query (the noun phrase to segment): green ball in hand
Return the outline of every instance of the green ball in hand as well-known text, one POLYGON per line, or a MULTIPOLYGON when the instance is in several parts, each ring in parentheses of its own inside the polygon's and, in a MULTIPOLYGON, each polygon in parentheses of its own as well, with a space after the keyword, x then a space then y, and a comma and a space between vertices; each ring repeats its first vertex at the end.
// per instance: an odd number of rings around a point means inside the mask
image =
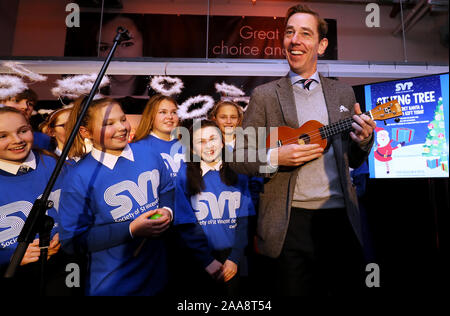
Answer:
POLYGON ((161 217, 163 215, 157 213, 153 214, 150 218, 151 219, 157 219, 161 217))

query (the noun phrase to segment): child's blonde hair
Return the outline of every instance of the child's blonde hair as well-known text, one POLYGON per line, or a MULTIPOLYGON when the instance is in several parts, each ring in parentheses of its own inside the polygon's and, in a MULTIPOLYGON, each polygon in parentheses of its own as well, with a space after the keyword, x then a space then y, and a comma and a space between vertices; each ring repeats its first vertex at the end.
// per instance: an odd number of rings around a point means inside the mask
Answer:
POLYGON ((235 107, 238 113, 238 122, 237 126, 240 126, 242 122, 244 113, 242 107, 236 103, 232 101, 227 100, 223 100, 218 102, 217 102, 212 109, 209 115, 209 119, 215 121, 216 119, 217 114, 222 106, 230 105, 235 107))
POLYGON ((58 117, 64 113, 72 111, 72 107, 68 108, 63 108, 56 110, 49 115, 46 119, 46 120, 39 124, 39 130, 43 133, 47 134, 47 135, 52 137, 52 133, 55 127, 58 117))
POLYGON ((20 115, 24 117, 27 122, 29 123, 29 121, 27 117, 19 110, 13 107, 7 106, 0 106, 0 114, 11 113, 15 113, 20 115))
POLYGON ((172 97, 159 94, 155 94, 157 95, 152 96, 147 103, 145 108, 142 114, 142 117, 139 125, 136 131, 133 141, 137 141, 142 139, 148 136, 152 130, 154 126, 154 121, 160 105, 162 101, 166 100, 171 102, 178 108, 176 101, 172 97))

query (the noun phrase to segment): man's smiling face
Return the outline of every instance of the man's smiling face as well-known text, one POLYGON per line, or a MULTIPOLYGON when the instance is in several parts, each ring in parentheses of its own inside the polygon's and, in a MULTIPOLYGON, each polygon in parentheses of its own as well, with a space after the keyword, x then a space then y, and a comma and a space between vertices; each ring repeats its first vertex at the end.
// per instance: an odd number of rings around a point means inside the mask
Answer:
POLYGON ((305 78, 309 78, 317 70, 317 62, 318 56, 324 53, 328 45, 328 40, 325 38, 319 41, 318 22, 315 16, 307 13, 296 13, 290 17, 286 25, 283 42, 283 46, 285 50, 288 62, 292 71, 300 75, 305 78))

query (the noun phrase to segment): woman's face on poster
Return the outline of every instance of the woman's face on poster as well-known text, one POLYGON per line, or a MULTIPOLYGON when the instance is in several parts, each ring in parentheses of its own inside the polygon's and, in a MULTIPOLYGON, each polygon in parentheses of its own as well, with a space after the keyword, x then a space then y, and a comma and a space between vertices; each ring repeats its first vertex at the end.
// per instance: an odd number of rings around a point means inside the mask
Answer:
POLYGON ((123 17, 119 17, 112 20, 107 23, 102 27, 99 54, 100 57, 106 57, 110 50, 113 44, 113 40, 117 33, 117 28, 121 26, 129 31, 131 39, 123 41, 119 44, 113 57, 143 57, 143 38, 141 33, 131 19, 123 17))

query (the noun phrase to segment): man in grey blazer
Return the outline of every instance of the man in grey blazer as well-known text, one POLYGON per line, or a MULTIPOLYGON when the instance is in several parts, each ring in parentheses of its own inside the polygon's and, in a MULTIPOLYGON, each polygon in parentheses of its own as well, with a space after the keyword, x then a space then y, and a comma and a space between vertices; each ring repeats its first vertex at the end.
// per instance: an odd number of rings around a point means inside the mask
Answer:
POLYGON ((327 29, 326 22, 304 5, 298 5, 291 8, 287 12, 283 45, 291 71, 287 76, 255 88, 243 121, 243 129, 264 127, 267 133, 271 127, 286 126, 297 128, 307 121, 316 120, 325 125, 353 116, 353 130, 336 135, 328 139, 330 146, 325 151, 316 144, 290 144, 268 150, 266 159, 258 156, 258 134, 253 138, 247 133, 237 133, 235 155, 236 162, 232 163, 234 170, 241 173, 265 176, 264 190, 261 194, 257 221, 256 244, 260 254, 276 259, 276 293, 282 295, 305 295, 313 293, 334 293, 357 288, 361 271, 360 259, 362 239, 361 222, 356 194, 350 180, 349 167, 356 168, 365 160, 373 143, 373 130, 376 125, 367 115, 356 116, 361 113, 351 86, 323 77, 317 73, 317 60, 319 55, 324 53, 328 43, 326 36, 327 29), (252 154, 256 155, 257 160, 251 158, 252 154))

